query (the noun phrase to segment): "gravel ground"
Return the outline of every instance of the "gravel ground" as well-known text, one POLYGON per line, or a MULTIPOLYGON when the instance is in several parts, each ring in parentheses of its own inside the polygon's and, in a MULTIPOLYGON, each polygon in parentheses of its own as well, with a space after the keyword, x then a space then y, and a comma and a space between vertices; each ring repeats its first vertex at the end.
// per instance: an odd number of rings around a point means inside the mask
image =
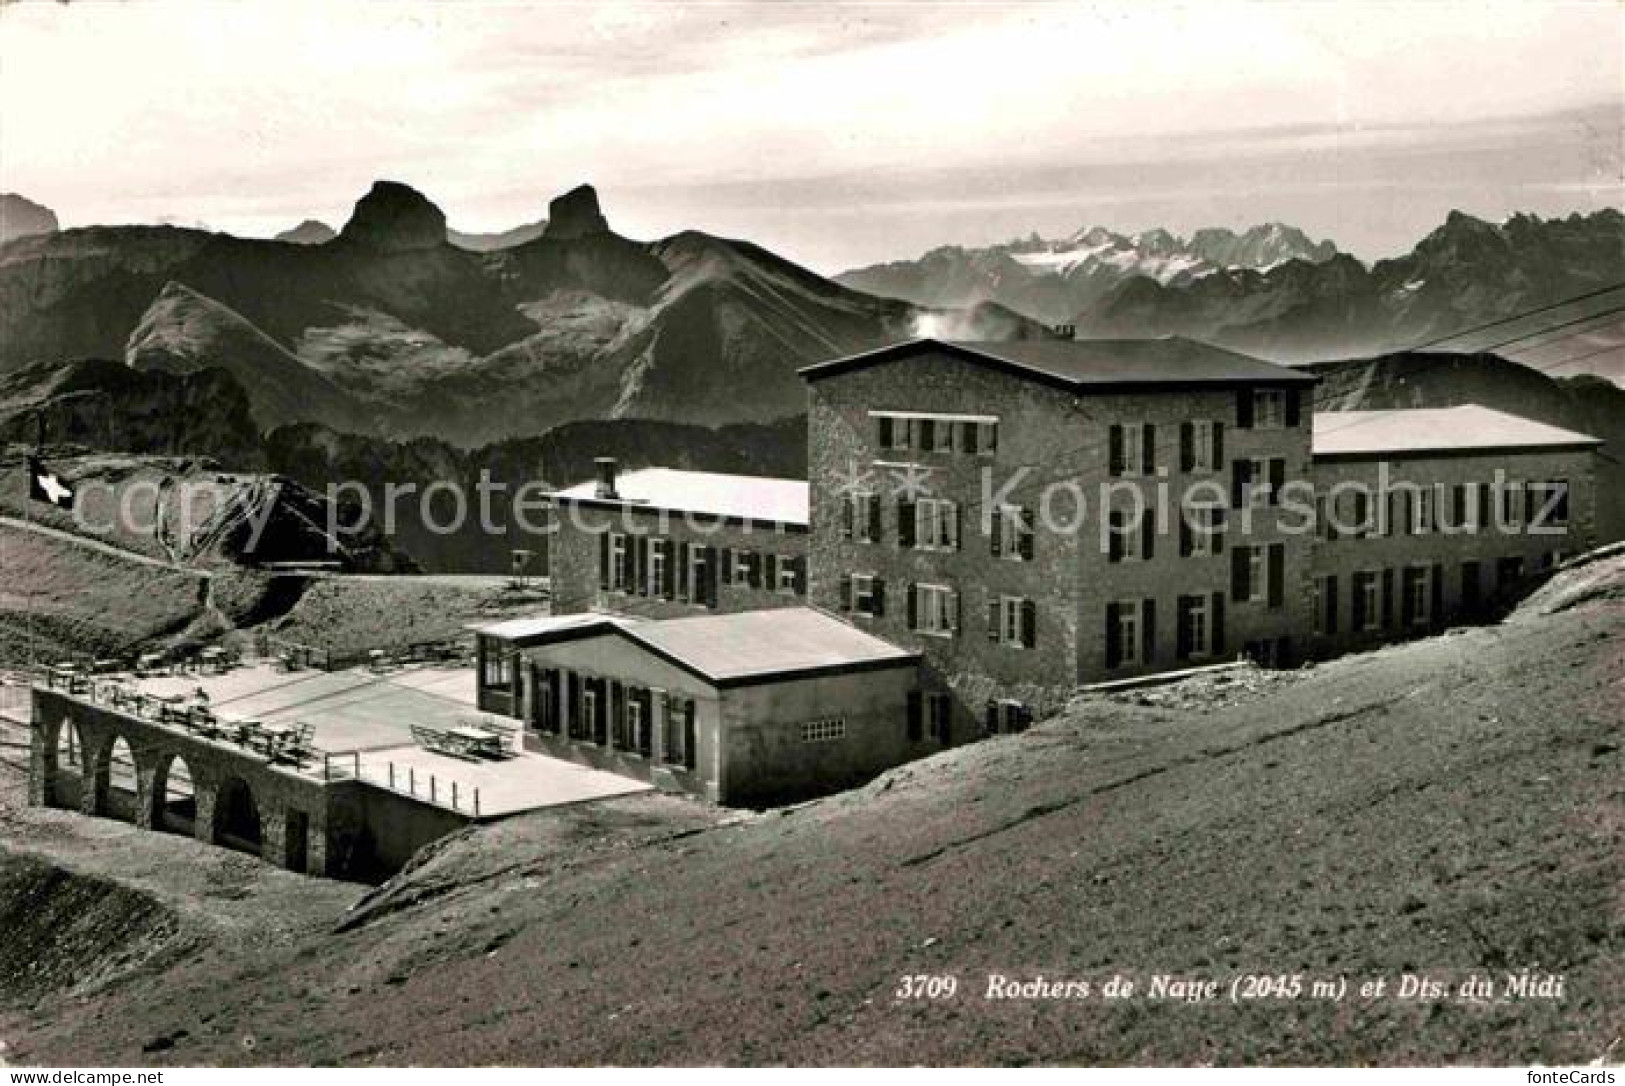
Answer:
MULTIPOLYGON (((96 997, 0 1010, 0 1033, 17 1061, 44 1063, 1107 1064, 1586 1063, 1625 1050, 1622 720, 1625 705, 1625 600, 1599 590, 1595 567, 1583 597, 1553 613, 1522 611, 1505 625, 1459 632, 1336 661, 1215 700, 1167 689, 1171 700, 1142 705, 1129 697, 1081 700, 1061 717, 1023 734, 944 753, 899 769, 852 793, 773 813, 729 817, 682 800, 654 796, 531 816, 441 843, 418 867, 359 903, 356 892, 296 901, 251 886, 236 908, 288 933, 263 948, 220 937, 202 916, 187 921, 210 952, 179 953, 103 986, 96 997), (1454 985, 1474 970, 1504 985, 1505 974, 1535 968, 1564 978, 1561 998, 1457 1000, 1357 996, 1360 983, 1411 974, 1454 985), (1241 973, 1347 979, 1343 1001, 1302 997, 1237 1004, 1148 995, 1154 973, 1224 984, 1241 973), (984 999, 989 975, 1137 983, 1135 998, 1068 1000, 984 999), (898 999, 901 977, 954 976, 952 999, 898 999)), ((82 836, 73 816, 20 812, 0 828, 13 841, 52 857, 68 846, 33 831, 36 818, 82 836)), ((74 844, 76 870, 104 874, 115 863, 74 844)), ((1625 582, 1618 560, 1601 581, 1625 582)))

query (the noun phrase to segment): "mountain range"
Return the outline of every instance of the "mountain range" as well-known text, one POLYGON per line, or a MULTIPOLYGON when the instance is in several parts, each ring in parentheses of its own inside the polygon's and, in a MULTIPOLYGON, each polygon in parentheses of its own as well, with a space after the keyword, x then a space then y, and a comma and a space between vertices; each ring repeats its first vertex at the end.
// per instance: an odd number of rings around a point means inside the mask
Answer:
MULTIPOLYGON (((449 242, 444 214, 418 191, 379 181, 360 201, 339 235, 323 243, 253 240, 179 227, 93 227, 16 239, 0 250, 0 372, 79 358, 119 358, 135 369, 185 373, 215 367, 227 369, 245 388, 259 429, 308 420, 347 431, 401 438, 432 434, 468 448, 586 418, 652 418, 713 426, 800 414, 806 393, 794 371, 803 364, 908 337, 926 308, 852 291, 751 244, 690 231, 645 244, 613 233, 590 186, 554 199, 539 237, 490 252, 471 252, 449 242)), ((952 316, 974 338, 1047 335, 1044 327, 991 304, 952 316)))
POLYGON ((1204 228, 1187 239, 1160 228, 1126 236, 1101 226, 1086 227, 1063 239, 1045 239, 1036 234, 987 248, 940 247, 915 260, 880 264, 841 273, 835 281, 865 292, 926 305, 959 307, 992 301, 1049 323, 1067 323, 1129 280, 1142 276, 1165 286, 1183 285, 1227 267, 1265 270, 1294 259, 1321 264, 1338 253, 1331 241, 1314 242, 1296 227, 1268 223, 1237 234, 1226 228, 1204 228))
MULTIPOLYGON (((1186 335, 1287 363, 1390 352, 1625 283, 1625 217, 1617 208, 1550 219, 1517 214, 1499 225, 1456 211, 1405 255, 1367 264, 1325 242, 1313 243, 1297 229, 1276 224, 1237 233, 1203 230, 1186 240, 1157 229, 1128 237, 1096 227, 1057 242, 1034 238, 985 249, 941 248, 912 261, 859 269, 835 277, 849 286, 923 304, 964 304, 986 299, 1046 321, 1071 324, 1085 337, 1186 335)), ((1584 360, 1565 372, 1625 376, 1617 356, 1611 361, 1584 360)))

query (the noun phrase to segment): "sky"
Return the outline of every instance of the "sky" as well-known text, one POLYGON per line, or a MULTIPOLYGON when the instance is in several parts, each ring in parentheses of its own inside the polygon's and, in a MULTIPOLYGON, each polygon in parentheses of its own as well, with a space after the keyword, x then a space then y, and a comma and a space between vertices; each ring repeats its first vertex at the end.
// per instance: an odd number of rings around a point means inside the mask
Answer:
POLYGON ((1403 252, 1454 207, 1495 220, 1518 210, 1548 215, 1622 204, 1625 7, 1607 0, 1480 2, 925 3, 299 3, 0 2, 0 186, 50 206, 65 224, 172 221, 264 237, 311 217, 339 226, 375 178, 393 178, 424 191, 460 230, 498 230, 544 216, 548 198, 587 180, 597 187, 612 226, 629 237, 652 238, 690 228, 750 239, 825 273, 952 244, 982 245, 1035 231, 1053 237, 1096 223, 1123 230, 1288 221, 1368 259, 1403 252))

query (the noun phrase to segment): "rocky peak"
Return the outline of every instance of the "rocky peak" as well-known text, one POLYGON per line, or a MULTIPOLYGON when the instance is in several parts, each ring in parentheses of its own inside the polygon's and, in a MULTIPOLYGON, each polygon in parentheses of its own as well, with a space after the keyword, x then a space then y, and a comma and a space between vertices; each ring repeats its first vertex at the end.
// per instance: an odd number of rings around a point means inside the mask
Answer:
POLYGON ((278 233, 273 240, 291 243, 311 245, 323 244, 337 236, 336 232, 326 224, 316 220, 307 219, 295 227, 278 233))
POLYGON ((440 209, 420 193, 408 186, 390 181, 377 181, 366 195, 359 201, 340 235, 344 240, 376 250, 395 253, 433 249, 446 245, 446 217, 440 209))
POLYGON ((0 244, 20 237, 57 232, 59 226, 57 218, 51 210, 20 195, 11 193, 0 193, 0 244))
POLYGON ((610 230, 606 219, 602 214, 595 189, 590 185, 584 184, 550 201, 546 228, 542 236, 554 240, 570 240, 589 236, 609 234, 610 230))

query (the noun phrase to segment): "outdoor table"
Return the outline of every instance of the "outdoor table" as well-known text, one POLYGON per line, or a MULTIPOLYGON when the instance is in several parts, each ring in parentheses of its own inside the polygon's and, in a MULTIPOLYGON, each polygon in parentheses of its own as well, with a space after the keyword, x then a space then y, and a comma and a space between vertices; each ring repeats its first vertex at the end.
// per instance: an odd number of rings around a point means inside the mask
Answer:
POLYGON ((502 749, 501 737, 481 729, 462 726, 454 726, 444 730, 446 735, 453 737, 462 745, 471 752, 483 755, 500 756, 502 749))

